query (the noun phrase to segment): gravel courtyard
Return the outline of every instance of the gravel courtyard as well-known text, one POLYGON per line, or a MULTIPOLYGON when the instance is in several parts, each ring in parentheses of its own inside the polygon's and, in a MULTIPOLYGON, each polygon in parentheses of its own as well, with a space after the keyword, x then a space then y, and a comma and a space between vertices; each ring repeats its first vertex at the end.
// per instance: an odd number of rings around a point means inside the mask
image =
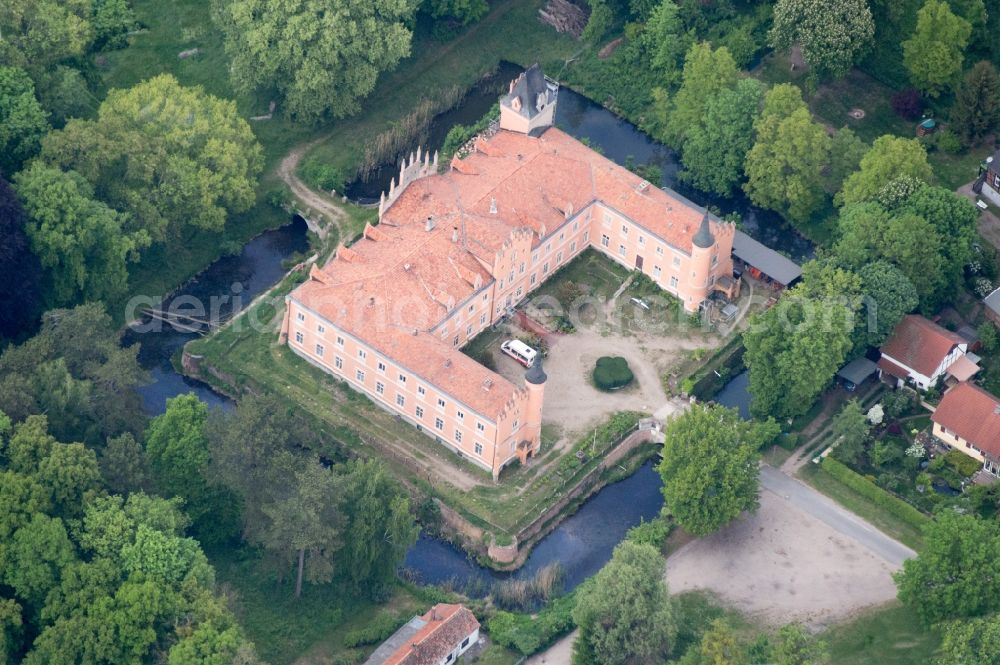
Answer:
POLYGON ((891 573, 899 568, 777 494, 764 490, 761 495, 759 512, 743 518, 714 534, 688 543, 668 558, 666 580, 671 593, 700 589, 711 591, 729 606, 775 625, 798 621, 817 629, 844 620, 864 608, 885 603, 897 597, 891 573))

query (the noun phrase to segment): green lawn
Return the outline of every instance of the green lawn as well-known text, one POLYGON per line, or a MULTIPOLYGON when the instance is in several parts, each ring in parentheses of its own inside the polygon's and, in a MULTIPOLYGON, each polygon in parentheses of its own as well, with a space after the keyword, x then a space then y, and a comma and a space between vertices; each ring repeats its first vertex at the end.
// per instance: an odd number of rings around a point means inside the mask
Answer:
POLYGON ((940 645, 941 637, 937 630, 924 627, 911 609, 895 603, 888 607, 865 614, 848 623, 834 627, 824 634, 829 646, 830 662, 839 665, 919 665, 931 662, 935 652, 940 645))
POLYGON ((824 471, 820 465, 810 463, 803 467, 799 473, 799 477, 816 489, 867 521, 880 530, 915 550, 922 548, 922 535, 921 530, 902 520, 842 483, 824 471))
MULTIPOLYGON (((236 615, 263 659, 272 665, 286 665, 305 657, 311 662, 329 662, 338 657, 347 662, 361 662, 377 645, 348 649, 342 642, 347 631, 365 627, 379 614, 389 613, 401 621, 426 611, 433 603, 419 588, 403 583, 398 584, 387 599, 379 603, 363 598, 353 590, 343 588, 337 584, 305 585, 300 599, 293 596, 293 579, 280 583, 262 569, 260 559, 245 548, 212 554, 210 558, 216 570, 217 580, 232 602, 236 615)), ((505 665, 501 660, 496 665, 505 665)))

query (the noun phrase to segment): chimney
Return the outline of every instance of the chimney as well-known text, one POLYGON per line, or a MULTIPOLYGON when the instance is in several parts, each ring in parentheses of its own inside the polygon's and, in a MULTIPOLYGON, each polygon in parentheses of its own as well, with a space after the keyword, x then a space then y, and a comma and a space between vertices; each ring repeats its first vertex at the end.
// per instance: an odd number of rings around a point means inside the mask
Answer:
POLYGON ((432 216, 428 216, 426 220, 425 227, 425 231, 429 232, 433 230, 435 226, 434 221, 432 216))
POLYGON ((453 243, 457 243, 459 235, 458 228, 457 226, 453 226, 452 237, 452 241, 453 243))

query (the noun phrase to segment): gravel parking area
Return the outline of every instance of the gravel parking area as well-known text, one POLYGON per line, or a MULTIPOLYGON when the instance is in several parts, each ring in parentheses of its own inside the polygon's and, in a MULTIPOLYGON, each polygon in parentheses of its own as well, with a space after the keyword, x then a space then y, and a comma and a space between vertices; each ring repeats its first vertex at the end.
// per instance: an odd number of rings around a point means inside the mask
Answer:
POLYGON ((671 594, 700 588, 714 593, 726 604, 775 626, 797 620, 816 629, 841 621, 868 607, 885 603, 897 597, 891 574, 900 566, 885 560, 868 548, 795 505, 792 501, 766 490, 761 493, 760 510, 755 514, 746 516, 713 535, 690 542, 668 558, 666 580, 671 594))

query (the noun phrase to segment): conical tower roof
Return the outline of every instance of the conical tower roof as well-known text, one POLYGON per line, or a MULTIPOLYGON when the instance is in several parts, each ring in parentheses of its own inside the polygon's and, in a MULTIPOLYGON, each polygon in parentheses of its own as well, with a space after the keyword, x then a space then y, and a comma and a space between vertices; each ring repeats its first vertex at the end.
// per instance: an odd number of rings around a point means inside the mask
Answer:
POLYGON ((716 241, 711 231, 709 215, 708 211, 706 210, 700 226, 692 241, 695 246, 701 248, 706 249, 712 247, 716 241))
POLYGON ((526 382, 537 385, 541 385, 545 383, 547 378, 543 368, 542 355, 541 353, 537 354, 533 363, 526 373, 525 378, 526 382))

